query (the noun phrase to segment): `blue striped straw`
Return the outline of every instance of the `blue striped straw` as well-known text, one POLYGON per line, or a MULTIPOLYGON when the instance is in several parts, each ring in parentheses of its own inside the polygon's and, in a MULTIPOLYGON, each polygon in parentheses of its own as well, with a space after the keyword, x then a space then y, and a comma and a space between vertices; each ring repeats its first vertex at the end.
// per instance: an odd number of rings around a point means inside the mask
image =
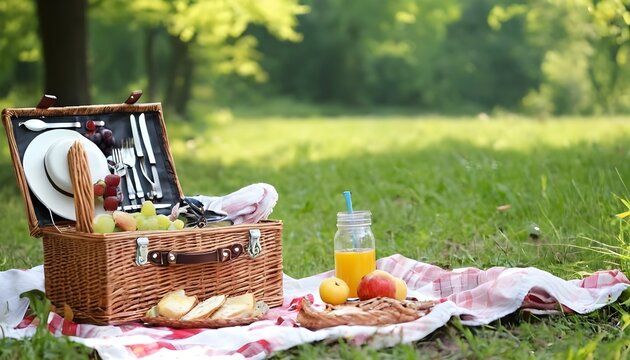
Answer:
POLYGON ((348 213, 353 213, 352 202, 351 196, 351 192, 349 191, 344 191, 343 195, 344 195, 348 213))
MULTIPOLYGON (((349 191, 344 191, 343 195, 344 195, 345 200, 348 214, 352 214, 353 212, 352 201, 351 196, 351 192, 349 191)), ((357 249, 358 245, 357 243, 358 241, 354 232, 352 234, 353 248, 357 249)), ((353 231, 355 230, 350 230, 353 231)))

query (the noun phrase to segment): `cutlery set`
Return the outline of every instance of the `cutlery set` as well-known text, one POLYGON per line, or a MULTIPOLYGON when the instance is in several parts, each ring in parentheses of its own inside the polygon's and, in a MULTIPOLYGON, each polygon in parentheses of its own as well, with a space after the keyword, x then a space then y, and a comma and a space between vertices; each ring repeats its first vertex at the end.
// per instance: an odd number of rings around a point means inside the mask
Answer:
POLYGON ((125 178, 125 182, 130 203, 129 210, 136 210, 132 206, 136 206, 146 198, 151 200, 156 199, 162 199, 163 195, 152 144, 149 134, 144 113, 141 113, 136 122, 136 118, 132 113, 130 116, 130 122, 132 137, 122 141, 122 147, 113 149, 113 159, 115 164, 114 168, 118 175, 125 178), (142 181, 138 171, 138 166, 142 176, 149 185, 150 189, 145 190, 142 185, 142 181), (145 162, 145 152, 148 163, 148 168, 145 162), (147 171, 150 168, 151 174, 147 171))
MULTIPOLYGON (((123 140, 121 146, 113 148, 111 159, 113 163, 111 167, 115 174, 125 178, 125 186, 129 204, 118 208, 125 211, 139 210, 145 198, 151 200, 163 198, 163 193, 154 152, 144 113, 136 117, 132 114, 130 115, 131 137, 123 140), (144 190, 138 168, 149 188, 144 190)), ((82 124, 78 122, 48 122, 38 119, 29 119, 17 124, 23 126, 29 130, 38 132, 50 129, 69 128, 81 128, 82 124)), ((172 204, 153 204, 158 208, 168 208, 172 204)), ((95 121, 94 126, 105 126, 105 121, 95 121)), ((123 186, 121 182, 121 191, 123 186)))

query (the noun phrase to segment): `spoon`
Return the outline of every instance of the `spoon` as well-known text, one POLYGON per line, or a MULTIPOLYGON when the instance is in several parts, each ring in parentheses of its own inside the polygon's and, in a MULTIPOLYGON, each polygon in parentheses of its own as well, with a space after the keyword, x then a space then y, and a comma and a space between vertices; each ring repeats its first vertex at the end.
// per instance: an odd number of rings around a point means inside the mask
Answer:
MULTIPOLYGON (((48 129, 57 128, 79 128, 82 126, 80 122, 53 123, 47 123, 41 120, 37 119, 30 119, 26 121, 18 123, 18 127, 24 125, 28 129, 32 131, 40 131, 48 129)), ((97 126, 104 126, 104 121, 95 121, 97 126)))

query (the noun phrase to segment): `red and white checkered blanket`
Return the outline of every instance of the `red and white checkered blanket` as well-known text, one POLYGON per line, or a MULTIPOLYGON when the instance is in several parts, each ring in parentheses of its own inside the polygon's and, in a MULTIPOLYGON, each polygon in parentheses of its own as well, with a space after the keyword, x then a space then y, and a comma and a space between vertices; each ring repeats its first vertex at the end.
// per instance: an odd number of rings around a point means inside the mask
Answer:
MULTIPOLYGON (((420 340, 449 321, 452 316, 459 316, 466 325, 479 325, 488 323, 520 309, 539 313, 562 312, 584 314, 614 302, 630 283, 624 274, 615 270, 597 272, 583 279, 566 281, 536 268, 512 268, 496 267, 485 270, 470 268, 447 270, 428 264, 417 262, 399 254, 378 260, 377 267, 405 280, 408 285, 409 295, 422 299, 437 299, 441 301, 428 315, 412 322, 381 327, 361 326, 341 326, 315 331, 296 326, 295 320, 300 299, 306 295, 317 305, 322 306, 317 291, 321 279, 333 275, 332 271, 302 279, 284 278, 285 301, 282 307, 272 309, 263 320, 247 326, 216 329, 187 329, 151 328, 136 324, 117 326, 100 326, 72 323, 53 313, 49 316, 49 330, 56 335, 69 335, 71 339, 96 349, 103 359, 208 358, 245 358, 262 359, 273 353, 301 344, 330 339, 343 338, 354 344, 368 344, 374 347, 383 347, 420 340)), ((19 296, 21 292, 36 288, 43 290, 43 270, 41 266, 28 270, 11 270, 0 273, 0 325, 6 337, 30 337, 34 332, 36 321, 31 317, 23 318, 25 307, 19 296), (15 321, 17 313, 19 324, 15 321)))

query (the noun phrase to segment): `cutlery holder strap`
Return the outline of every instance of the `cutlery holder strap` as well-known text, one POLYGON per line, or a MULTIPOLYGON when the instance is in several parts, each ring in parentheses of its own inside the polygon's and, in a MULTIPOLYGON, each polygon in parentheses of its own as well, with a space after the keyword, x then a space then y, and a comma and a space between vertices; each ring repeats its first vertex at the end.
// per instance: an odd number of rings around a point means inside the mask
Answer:
POLYGON ((210 263, 221 263, 238 258, 244 251, 243 245, 239 244, 234 244, 227 247, 218 248, 212 251, 203 253, 182 253, 174 251, 150 251, 148 254, 148 259, 151 264, 159 266, 180 265, 188 265, 210 263))

